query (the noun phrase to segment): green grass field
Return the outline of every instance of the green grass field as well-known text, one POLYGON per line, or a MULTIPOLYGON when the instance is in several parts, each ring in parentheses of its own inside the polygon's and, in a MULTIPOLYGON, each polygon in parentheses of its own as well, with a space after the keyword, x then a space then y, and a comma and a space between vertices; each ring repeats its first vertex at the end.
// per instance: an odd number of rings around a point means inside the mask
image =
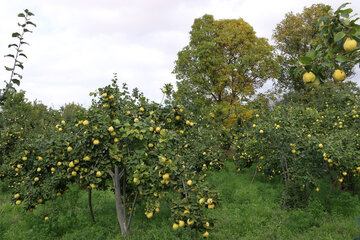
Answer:
MULTIPOLYGON (((327 201, 328 190, 327 186, 322 186, 320 192, 314 192, 307 208, 294 210, 280 209, 280 203, 282 191, 282 184, 278 178, 270 182, 261 175, 257 176, 253 184, 251 184, 253 169, 249 169, 239 173, 235 173, 235 166, 231 163, 227 163, 224 169, 219 172, 208 172, 209 180, 221 194, 222 204, 214 210, 209 210, 212 217, 216 218, 216 225, 210 232, 209 239, 285 239, 313 239, 340 240, 353 239, 360 235, 360 226, 356 224, 356 219, 360 214, 360 203, 358 195, 354 196, 345 192, 333 192, 331 196, 327 201)), ((121 239, 120 231, 115 214, 114 195, 111 191, 105 192, 95 191, 93 195, 93 205, 97 224, 92 224, 89 216, 87 202, 87 192, 74 187, 64 196, 53 202, 47 202, 32 213, 24 212, 22 208, 10 204, 10 193, 3 182, 0 197, 0 239, 4 240, 31 239, 62 239, 66 240, 97 239, 121 239), (44 216, 51 216, 49 221, 44 220, 44 216)), ((170 216, 170 210, 164 201, 159 212, 151 219, 147 219, 143 213, 142 206, 138 206, 132 225, 132 235, 127 239, 162 239, 202 239, 201 235, 191 231, 179 230, 175 231, 171 229, 172 224, 169 220, 170 216)))

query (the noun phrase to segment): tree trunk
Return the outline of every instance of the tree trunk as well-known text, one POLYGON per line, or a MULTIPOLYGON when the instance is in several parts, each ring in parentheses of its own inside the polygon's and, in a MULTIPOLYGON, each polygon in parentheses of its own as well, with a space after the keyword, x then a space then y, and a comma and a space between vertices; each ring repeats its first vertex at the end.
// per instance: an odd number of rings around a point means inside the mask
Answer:
MULTIPOLYGON (((122 236, 127 237, 130 233, 129 227, 126 223, 126 213, 125 209, 126 207, 125 205, 126 199, 122 200, 122 196, 120 184, 120 180, 123 176, 125 178, 124 174, 125 170, 125 169, 122 170, 120 174, 119 175, 119 170, 118 166, 115 166, 115 172, 113 172, 109 170, 109 172, 113 180, 114 184, 115 193, 116 209, 117 216, 121 231, 122 235, 122 236)), ((127 179, 123 180, 126 181, 126 180, 127 179)))
POLYGON ((93 223, 95 223, 95 221, 92 205, 92 190, 90 186, 88 189, 88 201, 89 209, 91 217, 93 223))

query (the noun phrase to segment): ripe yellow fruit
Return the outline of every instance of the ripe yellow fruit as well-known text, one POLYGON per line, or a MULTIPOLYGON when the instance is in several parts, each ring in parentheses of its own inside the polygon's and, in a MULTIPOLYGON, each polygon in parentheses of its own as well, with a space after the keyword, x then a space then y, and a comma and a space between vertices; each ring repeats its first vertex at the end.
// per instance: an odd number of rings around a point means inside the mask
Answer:
POLYGON ((40 172, 41 170, 41 168, 39 166, 37 169, 37 172, 40 172))
POLYGON ((20 197, 20 194, 18 193, 14 195, 14 198, 17 199, 20 197))
POLYGON ((139 120, 140 119, 136 118, 134 120, 135 123, 139 122, 139 120))
POLYGON ((114 138, 114 142, 116 143, 120 141, 119 140, 118 138, 114 138))
POLYGON ((41 156, 39 156, 36 158, 40 161, 44 160, 43 159, 41 156))
POLYGON ((154 147, 155 146, 151 143, 149 143, 148 146, 150 148, 154 147))
POLYGON ((315 192, 320 192, 318 191, 320 190, 318 186, 315 190, 317 191, 315 192))
POLYGON ((207 238, 209 235, 210 234, 206 231, 203 235, 204 238, 207 238))
POLYGON ((344 50, 348 52, 351 51, 355 50, 357 47, 357 41, 350 38, 347 38, 346 41, 345 41, 343 46, 344 50))
POLYGON ((205 224, 205 228, 209 228, 210 225, 209 222, 206 222, 205 224))
POLYGON ((66 123, 63 119, 61 122, 61 124, 65 124, 66 123))
POLYGON ((192 180, 188 180, 187 183, 188 186, 191 186, 192 184, 192 180))
POLYGON ((143 106, 142 108, 141 106, 139 110, 143 112, 144 110, 143 106))
POLYGON ((323 148, 323 144, 320 143, 318 146, 319 148, 323 148))
POLYGON ((49 217, 47 216, 43 219, 47 221, 49 220, 49 217))
POLYGON ((260 130, 259 133, 262 134, 265 132, 262 130, 260 130))
POLYGON ((167 173, 162 176, 162 177, 164 180, 168 180, 169 178, 169 174, 167 173))
POLYGON ((190 121, 188 120, 186 120, 186 125, 190 125, 190 121))
POLYGON ((213 204, 209 204, 208 207, 210 209, 214 209, 215 205, 213 204))
POLYGON ((62 128, 58 128, 58 131, 62 131, 63 129, 62 128))
POLYGON ((61 192, 57 192, 57 194, 56 195, 60 197, 62 194, 61 192))
POLYGON ((69 163, 69 167, 74 167, 75 166, 73 161, 72 161, 69 163))
POLYGON ((84 120, 83 123, 84 126, 89 125, 89 121, 88 120, 84 120))
POLYGON ((347 172, 345 171, 342 173, 345 177, 347 174, 347 172))
POLYGON ((72 147, 69 146, 67 149, 68 152, 71 152, 72 151, 72 147))
POLYGON ((58 162, 57 165, 57 166, 61 166, 62 164, 62 162, 58 162))
POLYGON ((155 208, 155 212, 157 213, 161 210, 159 208, 155 208))
POLYGON ((109 132, 113 132, 114 130, 114 129, 111 125, 108 129, 109 132))
POLYGON ((212 198, 208 198, 210 199, 207 199, 207 203, 210 204, 214 203, 213 202, 212 198))
POLYGON ((101 142, 97 139, 95 139, 93 142, 94 145, 97 145, 101 142))
POLYGON ((174 223, 172 227, 175 231, 176 230, 179 228, 179 225, 175 223, 174 223))
POLYGON ((199 201, 199 204, 203 204, 205 202, 205 198, 201 198, 199 201))
POLYGON ((346 75, 344 71, 338 69, 334 71, 333 75, 333 79, 338 82, 344 81, 346 77, 346 75))
POLYGON ((71 174, 72 176, 76 176, 77 174, 77 172, 76 171, 72 171, 71 174))
POLYGON ((155 128, 151 127, 150 126, 149 131, 153 132, 151 131, 154 131, 154 129, 155 128))
POLYGON ((23 202, 21 200, 17 200, 15 203, 17 205, 19 205, 23 202))
POLYGON ((40 178, 36 177, 34 179, 35 182, 39 181, 39 179, 40 178))
POLYGON ((147 213, 145 213, 146 217, 148 218, 152 218, 153 217, 153 213, 151 212, 147 213))
POLYGON ((185 226, 185 222, 182 220, 180 220, 179 223, 179 227, 184 227, 185 226))
POLYGON ((165 87, 162 91, 164 92, 162 93, 166 93, 167 91, 167 89, 165 87))
POLYGON ((43 201, 43 199, 38 199, 37 203, 38 202, 40 205, 43 201))
POLYGON ((104 98, 107 97, 107 93, 103 93, 101 96, 104 98))
POLYGON ((155 131, 158 132, 160 132, 161 128, 160 127, 156 127, 155 131))
POLYGON ((96 174, 97 177, 101 177, 102 175, 101 171, 97 171, 96 174))
POLYGON ((311 83, 315 81, 316 77, 314 73, 310 72, 306 72, 303 76, 303 81, 306 83, 311 83))
POLYGON ((90 187, 93 189, 96 187, 95 184, 90 184, 90 187))
POLYGON ((180 120, 180 116, 176 116, 175 118, 176 120, 180 120))
POLYGON ((89 161, 90 159, 90 157, 88 156, 86 156, 82 159, 85 161, 89 161))
POLYGON ((187 219, 187 224, 190 225, 194 224, 194 220, 187 219))
POLYGON ((23 157, 22 158, 23 161, 27 161, 27 157, 25 156, 23 157))

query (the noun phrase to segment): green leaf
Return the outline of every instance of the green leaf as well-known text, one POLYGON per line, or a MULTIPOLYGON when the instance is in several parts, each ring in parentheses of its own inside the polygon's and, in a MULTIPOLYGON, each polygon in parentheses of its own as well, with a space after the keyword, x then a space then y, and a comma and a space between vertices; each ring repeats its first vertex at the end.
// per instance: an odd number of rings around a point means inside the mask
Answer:
POLYGON ((19 73, 14 73, 14 75, 19 77, 21 80, 23 78, 22 75, 18 74, 19 73))
POLYGON ((346 10, 341 10, 340 12, 341 16, 345 18, 349 18, 349 14, 354 10, 350 9, 344 9, 346 10))
POLYGON ((347 58, 345 56, 341 55, 340 55, 338 56, 337 56, 335 60, 338 61, 342 61, 340 62, 347 61, 347 58))
POLYGON ((301 64, 307 64, 305 65, 312 64, 310 63, 314 60, 313 59, 309 57, 304 56, 299 58, 299 62, 303 63, 301 64))
POLYGON ((24 67, 21 63, 17 63, 16 66, 20 67, 22 70, 24 67))
POLYGON ((16 79, 12 79, 11 81, 18 86, 20 85, 20 80, 16 79))
POLYGON ((3 57, 10 57, 14 58, 14 55, 12 54, 8 54, 3 57))
POLYGON ((13 38, 21 36, 19 33, 15 32, 16 33, 12 33, 12 36, 13 38))
POLYGON ((345 37, 345 33, 343 32, 337 32, 339 33, 335 34, 334 39, 335 42, 337 42, 344 38, 345 37))
POLYGON ((313 61, 314 57, 315 59, 316 53, 314 50, 310 50, 306 55, 306 57, 308 57, 312 59, 313 61))
POLYGON ((15 69, 11 68, 7 67, 8 66, 4 66, 7 71, 13 71, 15 69))
POLYGON ((34 22, 28 21, 25 23, 28 24, 35 26, 33 27, 36 27, 36 24, 32 23, 34 22))
POLYGON ((19 12, 18 17, 24 17, 26 16, 22 13, 20 13, 19 12))
POLYGON ((19 48, 18 47, 18 45, 16 44, 10 44, 9 43, 8 48, 13 47, 19 48))
POLYGON ((27 57, 24 53, 20 53, 19 56, 23 56, 23 57, 27 58, 27 57))
POLYGON ((315 51, 317 51, 321 49, 322 48, 322 44, 320 44, 316 47, 315 51))
POLYGON ((350 2, 348 2, 343 4, 334 12, 336 13, 340 12, 341 9, 350 4, 350 2))

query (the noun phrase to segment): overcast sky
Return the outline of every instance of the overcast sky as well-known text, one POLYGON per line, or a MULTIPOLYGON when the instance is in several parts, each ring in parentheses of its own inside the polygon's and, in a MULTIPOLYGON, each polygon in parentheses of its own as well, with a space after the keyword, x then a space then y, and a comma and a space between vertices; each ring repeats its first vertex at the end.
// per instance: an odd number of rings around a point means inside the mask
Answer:
MULTIPOLYGON (((14 42, 10 35, 17 30, 17 14, 27 8, 36 15, 32 19, 37 26, 32 34, 26 35, 25 40, 31 44, 23 48, 28 57, 24 64, 25 68, 21 73, 24 77, 21 83, 20 88, 26 91, 27 98, 31 100, 37 100, 52 107, 58 108, 66 103, 75 102, 87 107, 92 103, 88 93, 109 84, 114 72, 118 74, 119 81, 128 83, 130 88, 138 87, 151 100, 159 101, 161 97, 160 89, 166 82, 175 84, 176 80, 172 72, 178 51, 188 44, 191 26, 195 18, 208 14, 214 15, 215 19, 225 19, 242 18, 252 26, 256 32, 258 37, 265 37, 271 40, 272 31, 279 22, 284 19, 285 14, 291 11, 295 13, 302 12, 304 5, 308 7, 315 3, 323 3, 331 5, 335 9, 346 1, 328 0, 322 2, 306 0, 0 0, 0 76, 0 80, 9 79, 9 73, 4 70, 3 66, 6 60, 3 56, 9 53, 7 45, 14 42)), ((356 13, 360 13, 360 0, 355 0, 350 6, 356 13)))

